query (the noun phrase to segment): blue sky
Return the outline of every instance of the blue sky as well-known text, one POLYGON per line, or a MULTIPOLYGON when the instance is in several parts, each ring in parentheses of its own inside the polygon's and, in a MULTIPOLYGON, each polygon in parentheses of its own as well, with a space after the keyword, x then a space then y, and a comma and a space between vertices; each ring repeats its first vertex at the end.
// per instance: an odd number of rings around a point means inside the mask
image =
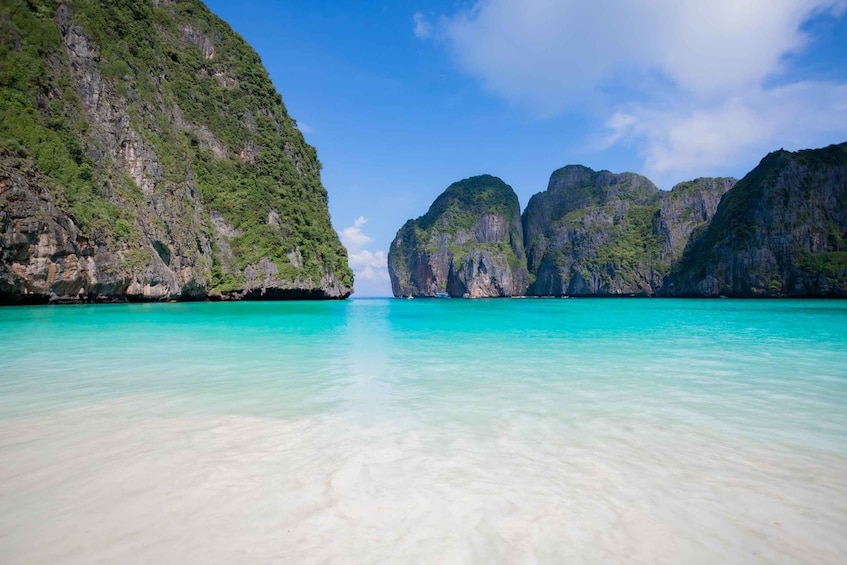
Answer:
POLYGON ((358 296, 390 296, 385 259, 392 238, 406 220, 423 214, 434 199, 452 182, 484 172, 498 176, 514 188, 523 207, 532 195, 545 189, 551 172, 572 162, 616 172, 642 172, 664 189, 697 176, 744 176, 767 152, 781 148, 793 150, 847 141, 847 0, 607 0, 590 3, 579 0, 342 1, 212 0, 206 3, 258 51, 289 111, 320 156, 333 222, 349 250, 358 296))

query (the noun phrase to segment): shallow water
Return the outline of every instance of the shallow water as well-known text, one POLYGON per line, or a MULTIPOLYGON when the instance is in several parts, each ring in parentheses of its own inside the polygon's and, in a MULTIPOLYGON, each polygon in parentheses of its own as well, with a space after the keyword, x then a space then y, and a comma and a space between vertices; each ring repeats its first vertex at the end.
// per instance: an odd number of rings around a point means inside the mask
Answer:
POLYGON ((847 301, 741 301, 528 299, 524 300, 358 300, 328 303, 221 303, 0 308, 0 563, 463 562, 544 563, 841 563, 847 561, 847 356, 847 301))

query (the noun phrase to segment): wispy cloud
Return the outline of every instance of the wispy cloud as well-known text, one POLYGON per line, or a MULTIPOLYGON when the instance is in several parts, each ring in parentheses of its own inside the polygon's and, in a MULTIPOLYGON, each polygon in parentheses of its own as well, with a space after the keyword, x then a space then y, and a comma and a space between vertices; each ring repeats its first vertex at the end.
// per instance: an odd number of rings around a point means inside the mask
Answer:
POLYGON ((635 145, 644 160, 645 172, 662 186, 682 178, 710 173, 729 163, 740 161, 752 161, 777 148, 798 149, 815 145, 817 139, 824 139, 847 133, 847 85, 821 82, 802 82, 769 89, 756 89, 713 105, 678 104, 672 107, 660 108, 640 105, 616 112, 607 123, 610 134, 606 144, 624 143, 635 145))
POLYGON ((367 218, 363 216, 359 216, 352 225, 342 229, 339 233, 342 242, 348 250, 357 250, 362 248, 369 243, 373 241, 373 238, 365 234, 361 228, 368 222, 367 218))
POLYGON ((382 251, 373 252, 368 250, 361 250, 348 253, 349 262, 358 280, 363 280, 378 282, 384 282, 389 280, 387 269, 387 255, 382 251))
POLYGON ((432 25, 424 14, 420 12, 416 12, 413 16, 414 24, 414 29, 413 29, 415 36, 421 39, 425 39, 431 37, 433 31, 433 27, 432 25))
POLYGON ((833 84, 793 83, 786 68, 787 56, 802 51, 814 40, 804 26, 812 17, 843 16, 847 0, 643 0, 609 0, 591 3, 580 0, 479 0, 468 10, 438 20, 437 36, 444 37, 461 68, 478 78, 486 89, 542 118, 593 105, 595 111, 605 115, 612 143, 637 143, 645 157, 645 169, 658 172, 687 171, 749 150, 779 146, 789 138, 812 144, 823 130, 847 133, 847 123, 835 104, 845 85, 833 84))
POLYGON ((356 277, 357 293, 366 295, 377 294, 385 295, 389 278, 387 270, 387 256, 385 252, 380 250, 374 252, 364 248, 375 240, 361 230, 367 222, 367 217, 359 216, 352 225, 346 227, 339 232, 339 237, 348 251, 348 262, 356 277))
POLYGON ((479 77, 493 91, 533 110, 560 111, 575 99, 590 94, 621 77, 630 80, 637 73, 644 84, 667 86, 667 82, 687 93, 701 96, 726 93, 762 83, 766 78, 780 71, 784 56, 803 48, 810 40, 801 27, 811 16, 844 7, 845 0, 690 0, 682 3, 677 0, 609 0, 589 4, 580 0, 482 0, 470 10, 442 20, 448 40, 463 68, 479 77))

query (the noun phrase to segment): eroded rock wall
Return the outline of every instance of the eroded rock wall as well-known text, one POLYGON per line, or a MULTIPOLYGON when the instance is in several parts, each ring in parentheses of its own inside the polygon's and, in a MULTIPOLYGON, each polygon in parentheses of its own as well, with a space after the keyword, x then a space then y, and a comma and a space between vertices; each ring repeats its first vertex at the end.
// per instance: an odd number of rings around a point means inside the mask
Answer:
POLYGON ((780 151, 769 154, 723 198, 709 226, 690 242, 682 259, 669 277, 663 293, 668 296, 801 297, 847 297, 847 143, 820 149, 794 152, 780 151))
POLYGON ((427 214, 416 220, 410 220, 401 228, 391 245, 388 258, 388 265, 394 296, 430 296, 445 292, 454 297, 466 296, 477 298, 523 295, 528 285, 528 277, 520 223, 519 204, 513 190, 499 179, 488 174, 454 183, 437 199, 427 214))
POLYGON ((2 225, 0 303, 192 299, 346 298, 353 290, 346 254, 329 220, 326 191, 321 184, 316 153, 304 141, 252 49, 199 2, 174 3, 122 1, 68 2, 32 2, 0 7, 0 40, 9 55, 0 85, 0 101, 7 116, 13 116, 0 137, 0 218, 2 225))

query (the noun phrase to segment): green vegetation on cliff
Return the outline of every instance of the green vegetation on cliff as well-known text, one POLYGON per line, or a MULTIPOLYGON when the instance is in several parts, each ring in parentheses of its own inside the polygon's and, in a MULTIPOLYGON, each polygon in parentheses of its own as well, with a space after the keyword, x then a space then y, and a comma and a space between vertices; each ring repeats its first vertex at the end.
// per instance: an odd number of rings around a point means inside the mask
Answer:
MULTIPOLYGON (((736 182, 730 178, 701 178, 677 185, 671 192, 661 192, 648 178, 632 173, 616 174, 571 164, 552 173, 547 190, 533 196, 519 221, 517 198, 504 182, 489 176, 476 177, 453 184, 437 198, 425 216, 409 221, 399 230, 389 253, 389 270, 395 295, 423 295, 446 288, 463 289, 488 279, 489 267, 485 262, 470 270, 466 267, 484 254, 497 257, 525 284, 524 292, 533 295, 580 295, 585 296, 656 295, 672 265, 680 257, 692 233, 703 227, 710 220, 721 198, 736 182), (484 233, 492 229, 485 222, 494 210, 501 218, 511 218, 508 237, 486 238, 484 233), (514 245, 522 240, 526 246, 514 245)), ((522 287, 513 286, 511 295, 522 287)))
POLYGON ((689 295, 788 296, 847 295, 847 154, 847 143, 819 149, 794 152, 781 150, 769 154, 723 198, 710 224, 692 243, 671 273, 675 293, 689 295))
MULTIPOLYGON (((847 296, 847 143, 819 149, 794 152, 778 151, 769 155, 740 182, 732 178, 700 178, 678 184, 669 192, 662 192, 646 178, 632 173, 616 174, 571 164, 553 172, 547 190, 532 196, 521 218, 526 254, 528 294, 599 296, 641 295, 684 296, 847 296)), ((488 279, 488 269, 485 263, 469 270, 464 263, 488 252, 507 260, 512 271, 522 268, 521 253, 510 254, 506 240, 487 241, 468 233, 473 227, 478 233, 489 210, 498 206, 507 215, 516 211, 506 192, 493 191, 492 177, 478 177, 453 184, 420 219, 407 221, 392 245, 389 266, 395 295, 442 289, 459 275, 454 291, 488 279)))
POLYGON ((490 175, 479 175, 451 184, 433 203, 426 214, 416 220, 417 226, 423 230, 429 230, 438 222, 442 229, 452 234, 461 229, 472 229, 482 214, 491 214, 510 218, 516 213, 520 212, 518 200, 512 188, 500 179, 490 175))
POLYGON ((88 126, 63 54, 60 34, 55 20, 56 2, 9 0, 0 4, 0 121, 0 156, 14 162, 21 159, 34 166, 53 181, 54 196, 71 210, 78 222, 91 233, 102 232, 109 234, 119 225, 124 228, 118 235, 125 238, 131 234, 126 229, 132 214, 120 208, 106 198, 95 164, 87 153, 84 139, 88 126))
POLYGON ((522 216, 530 271, 537 278, 529 290, 530 294, 550 295, 571 294, 639 294, 651 292, 655 277, 653 273, 663 268, 662 252, 663 240, 657 231, 658 225, 660 193, 657 187, 645 177, 631 173, 615 174, 608 171, 596 171, 580 165, 570 165, 552 172, 547 191, 534 195, 522 216))
POLYGON ((457 297, 467 293, 473 296, 499 296, 524 293, 528 281, 522 236, 519 201, 512 188, 500 179, 489 175, 480 175, 451 184, 433 203, 427 213, 415 220, 406 221, 392 243, 388 257, 389 270, 395 295, 431 295, 435 292, 449 292, 457 297))
POLYGON ((316 152, 306 142, 289 115, 255 51, 227 25, 196 0, 161 3, 137 0, 6 0, 0 6, 0 156, 26 161, 50 179, 52 196, 89 238, 110 245, 121 254, 147 254, 155 260, 154 247, 144 239, 154 232, 178 239, 162 243, 163 260, 172 250, 204 247, 190 235, 175 235, 174 224, 191 225, 207 235, 215 251, 209 260, 197 258, 197 276, 210 291, 226 291, 245 287, 246 268, 267 259, 274 265, 274 279, 282 284, 315 288, 329 275, 342 287, 353 287, 346 253, 331 225, 316 152), (210 218, 212 210, 220 214, 228 226, 228 255, 220 252, 210 218), (199 218, 190 202, 178 201, 186 188, 204 203, 199 218), (149 212, 151 201, 176 217, 149 212))
POLYGON ((608 243, 599 248, 594 263, 595 267, 613 272, 629 284, 635 284, 638 278, 637 272, 644 269, 667 271, 668 265, 660 260, 664 241, 657 231, 659 204, 643 205, 636 204, 628 208, 623 216, 617 223, 617 228, 608 243))

